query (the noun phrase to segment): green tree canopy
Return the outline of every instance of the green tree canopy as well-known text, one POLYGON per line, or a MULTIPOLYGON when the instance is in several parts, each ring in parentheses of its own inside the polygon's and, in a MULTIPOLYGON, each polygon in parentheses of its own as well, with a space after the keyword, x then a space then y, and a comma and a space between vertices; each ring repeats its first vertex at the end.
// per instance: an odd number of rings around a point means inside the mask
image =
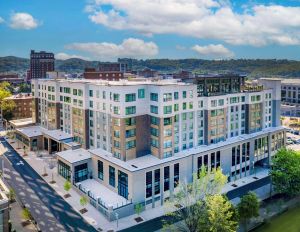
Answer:
POLYGON ((241 198, 241 200, 237 207, 239 216, 242 221, 244 225, 245 231, 247 231, 247 226, 249 221, 252 217, 256 217, 259 216, 259 205, 260 205, 257 197, 255 193, 251 192, 249 192, 241 198))
POLYGON ((278 151, 272 161, 272 168, 270 172, 273 186, 274 184, 275 190, 279 193, 286 194, 290 196, 297 195, 300 193, 300 153, 296 151, 289 149, 283 148, 278 151))
POLYGON ((235 208, 230 201, 228 201, 226 197, 223 196, 218 194, 219 195, 213 195, 208 197, 206 201, 207 207, 208 223, 209 231, 214 232, 233 232, 237 231, 238 223, 238 218, 237 216, 238 214, 235 208))
POLYGON ((80 199, 80 203, 82 207, 83 205, 83 207, 88 204, 88 198, 85 196, 81 196, 80 199))
POLYGON ((199 175, 194 174, 192 183, 180 182, 178 187, 175 190, 174 196, 165 204, 166 210, 168 215, 174 218, 178 222, 174 224, 171 222, 166 220, 164 223, 165 230, 196 232, 208 231, 209 226, 207 206, 205 201, 207 197, 215 195, 220 193, 227 180, 226 176, 222 174, 220 169, 210 172, 206 172, 206 168, 203 166, 199 175))

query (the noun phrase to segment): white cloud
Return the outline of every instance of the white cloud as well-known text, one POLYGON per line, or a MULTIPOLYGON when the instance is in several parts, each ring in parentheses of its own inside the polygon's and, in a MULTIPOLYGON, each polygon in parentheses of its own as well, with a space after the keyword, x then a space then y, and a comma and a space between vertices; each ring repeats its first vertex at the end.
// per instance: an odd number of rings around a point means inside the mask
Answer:
POLYGON ((4 22, 4 20, 1 16, 0 19, 0 24, 4 22))
POLYGON ((95 23, 103 25, 107 27, 119 30, 132 30, 146 35, 157 34, 178 34, 203 39, 214 39, 223 41, 230 44, 243 45, 263 46, 269 44, 292 45, 296 45, 300 44, 300 7, 292 7, 276 5, 251 5, 241 13, 235 12, 231 3, 226 0, 154 0, 93 0, 93 4, 88 5, 86 11, 89 15, 90 20, 95 23), (110 10, 107 10, 107 6, 110 6, 110 10))
POLYGON ((234 57, 234 53, 227 48, 222 45, 223 44, 219 44, 213 45, 215 44, 209 44, 211 45, 204 46, 196 45, 191 48, 193 50, 204 57, 215 58, 219 59, 224 58, 230 58, 234 57))
POLYGON ((159 50, 157 45, 153 42, 146 42, 142 40, 133 38, 129 38, 124 40, 121 44, 117 44, 105 42, 99 43, 74 43, 66 46, 67 49, 70 49, 85 52, 91 55, 96 58, 101 59, 109 60, 120 57, 120 58, 125 57, 137 58, 150 57, 157 55, 159 50))
POLYGON ((19 29, 28 30, 33 29, 37 27, 41 24, 38 20, 33 18, 33 16, 27 13, 24 13, 20 12, 18 13, 13 13, 10 18, 10 27, 14 29, 19 29))
POLYGON ((55 56, 56 59, 61 60, 65 60, 73 58, 76 58, 86 60, 90 60, 90 58, 88 57, 78 55, 72 54, 74 55, 70 55, 65 53, 57 53, 55 56))

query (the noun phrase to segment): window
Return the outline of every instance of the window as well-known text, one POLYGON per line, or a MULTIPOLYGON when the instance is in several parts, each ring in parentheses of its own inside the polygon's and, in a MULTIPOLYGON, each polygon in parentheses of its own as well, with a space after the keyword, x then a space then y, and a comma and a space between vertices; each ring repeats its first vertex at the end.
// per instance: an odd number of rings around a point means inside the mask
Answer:
POLYGON ((156 106, 150 105, 150 112, 154 114, 158 114, 158 107, 156 106))
POLYGON ((144 98, 145 98, 145 89, 138 89, 138 98, 141 98, 139 99, 144 98))
POLYGON ((128 199, 128 175, 125 173, 121 171, 118 171, 118 193, 119 195, 124 197, 124 198, 128 199))
POLYGON ((150 100, 152 101, 156 101, 157 103, 158 99, 158 94, 156 93, 150 93, 150 100))
POLYGON ((151 135, 158 137, 159 134, 158 129, 151 127, 150 126, 150 131, 151 135))
POLYGON ((166 126, 167 125, 171 125, 172 123, 172 119, 170 118, 164 118, 164 125, 166 126))
POLYGON ((73 95, 77 95, 78 92, 77 89, 73 89, 73 95))
POLYGON ((115 102, 119 102, 120 100, 120 95, 119 94, 115 94, 114 92, 113 97, 113 98, 115 102))
POLYGON ((148 198, 152 196, 152 172, 150 171, 151 172, 147 172, 146 175, 146 198, 148 198))
POLYGON ((158 148, 159 147, 158 140, 153 138, 151 138, 151 146, 158 148))
POLYGON ((131 130, 126 130, 125 134, 126 136, 126 138, 134 137, 136 134, 136 129, 129 129, 131 130))
POLYGON ((175 112, 179 110, 179 104, 174 104, 174 110, 175 112))
POLYGON ((118 106, 114 106, 113 110, 114 108, 114 114, 115 114, 119 115, 120 113, 120 108, 118 106))
POLYGON ((186 107, 187 105, 184 101, 183 106, 183 110, 186 110, 186 107))
POLYGON ((126 115, 135 114, 136 112, 136 107, 134 106, 129 106, 131 107, 126 107, 125 109, 125 113, 126 115))
POLYGON ((103 162, 99 160, 98 161, 98 178, 102 180, 103 180, 103 162))
POLYGON ((114 130, 114 137, 119 138, 120 138, 120 131, 118 130, 114 130))
POLYGON ((136 94, 134 93, 130 93, 132 94, 126 94, 125 97, 125 102, 131 102, 136 101, 136 94))
POLYGON ((186 98, 186 91, 183 91, 182 94, 183 98, 186 98))
POLYGON ((179 163, 178 163, 174 165, 174 188, 178 186, 179 182, 179 163))
POLYGON ((116 140, 114 140, 114 147, 119 148, 120 148, 120 142, 116 140))
POLYGON ((172 147, 172 141, 170 140, 166 140, 168 141, 164 141, 164 149, 172 147))
POLYGON ((114 187, 115 187, 115 168, 110 166, 109 167, 109 184, 114 187))
POLYGON ((168 114, 172 113, 172 106, 164 106, 164 114, 168 114))
POLYGON ((169 181, 170 175, 170 170, 169 166, 165 166, 167 167, 164 167, 164 191, 168 191, 170 186, 169 187, 170 179, 169 181))
POLYGON ((88 102, 91 104, 89 104, 91 109, 92 107, 93 109, 93 101, 88 102))
POLYGON ((93 97, 93 90, 89 90, 89 96, 92 97, 93 97))
POLYGON ((126 144, 126 150, 128 150, 136 147, 136 140, 130 140, 132 141, 127 141, 126 144))
POLYGON ((126 118, 125 121, 125 125, 127 126, 131 126, 136 124, 136 122, 135 118, 126 118))
POLYGON ((174 92, 174 100, 178 100, 179 96, 178 92, 174 92))
POLYGON ((159 125, 159 118, 151 116, 150 118, 151 124, 155 125, 159 125))
POLYGON ((219 99, 218 101, 218 105, 221 106, 225 105, 224 104, 224 99, 219 99))
POLYGON ((163 101, 165 102, 172 101, 172 93, 164 93, 163 96, 163 101))
POLYGON ((155 195, 160 193, 160 169, 156 169, 154 172, 154 191, 155 195))

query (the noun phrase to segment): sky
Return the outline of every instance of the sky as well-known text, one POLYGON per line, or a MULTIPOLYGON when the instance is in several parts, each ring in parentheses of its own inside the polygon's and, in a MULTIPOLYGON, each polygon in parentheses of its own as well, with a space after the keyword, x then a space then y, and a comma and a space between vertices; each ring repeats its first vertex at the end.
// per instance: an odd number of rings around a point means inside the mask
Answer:
POLYGON ((0 0, 0 56, 7 56, 11 55, 28 58, 31 49, 49 51, 54 53, 57 59, 65 59, 76 57, 90 60, 113 61, 120 57, 127 57, 140 59, 163 58, 175 59, 188 58, 215 59, 237 59, 241 58, 258 59, 285 59, 300 60, 300 0, 201 0, 0 0))

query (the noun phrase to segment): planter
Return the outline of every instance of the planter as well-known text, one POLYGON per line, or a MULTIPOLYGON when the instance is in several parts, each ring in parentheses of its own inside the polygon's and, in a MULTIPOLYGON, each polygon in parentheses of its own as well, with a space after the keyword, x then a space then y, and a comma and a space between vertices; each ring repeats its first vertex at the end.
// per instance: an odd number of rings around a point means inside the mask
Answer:
POLYGON ((140 215, 139 217, 133 219, 138 223, 139 223, 143 221, 144 221, 142 217, 141 219, 140 215))
POLYGON ((85 208, 82 209, 78 211, 82 214, 83 214, 89 211, 85 208))

